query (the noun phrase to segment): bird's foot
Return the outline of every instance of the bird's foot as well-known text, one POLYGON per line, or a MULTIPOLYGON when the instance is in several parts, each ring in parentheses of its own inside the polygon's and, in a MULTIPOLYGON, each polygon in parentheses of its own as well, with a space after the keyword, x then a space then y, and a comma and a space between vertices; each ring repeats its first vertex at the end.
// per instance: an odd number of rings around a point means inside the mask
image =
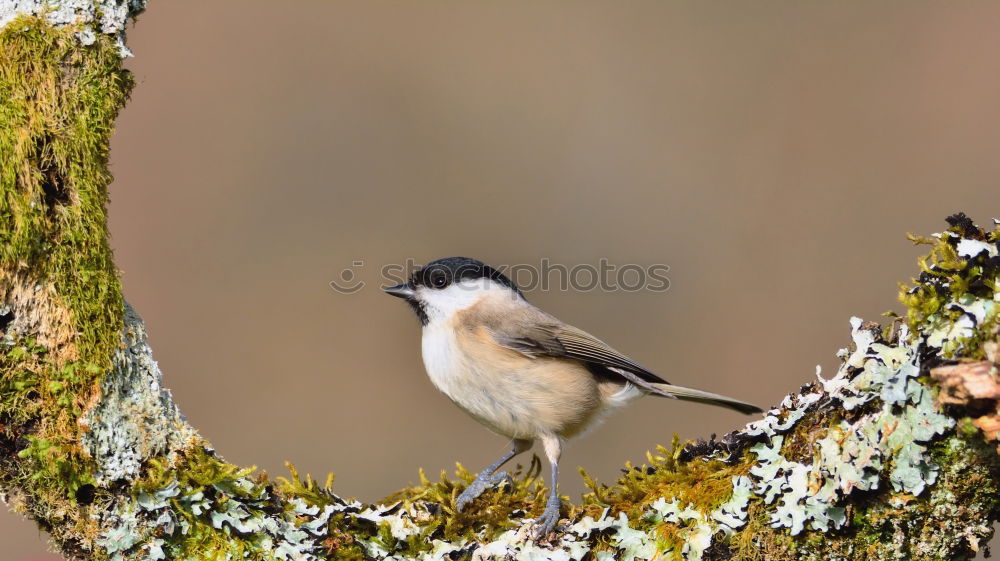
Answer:
POLYGON ((459 496, 456 501, 456 509, 459 513, 475 499, 488 489, 499 485, 505 483, 513 489, 514 483, 512 477, 506 472, 503 471, 494 473, 481 472, 477 477, 459 496))
POLYGON ((536 526, 533 533, 534 540, 541 540, 551 533, 560 519, 560 513, 561 501, 557 495, 549 498, 544 511, 535 521, 536 526))

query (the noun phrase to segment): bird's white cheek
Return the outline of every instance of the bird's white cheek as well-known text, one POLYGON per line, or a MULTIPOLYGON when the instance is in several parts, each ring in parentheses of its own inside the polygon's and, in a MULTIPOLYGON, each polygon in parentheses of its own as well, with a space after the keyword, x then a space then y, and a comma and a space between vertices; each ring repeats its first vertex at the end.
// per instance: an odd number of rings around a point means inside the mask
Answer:
POLYGON ((416 296, 424 305, 425 312, 431 322, 438 320, 448 320, 457 312, 467 309, 486 299, 494 300, 507 299, 515 301, 520 298, 517 294, 506 287, 488 279, 468 279, 461 282, 452 284, 443 289, 437 289, 422 287, 416 288, 416 296))
POLYGON ((467 286, 460 284, 455 284, 439 290, 421 287, 417 291, 417 297, 425 303, 426 312, 431 320, 440 319, 446 319, 456 312, 463 310, 475 304, 483 294, 474 287, 467 286))

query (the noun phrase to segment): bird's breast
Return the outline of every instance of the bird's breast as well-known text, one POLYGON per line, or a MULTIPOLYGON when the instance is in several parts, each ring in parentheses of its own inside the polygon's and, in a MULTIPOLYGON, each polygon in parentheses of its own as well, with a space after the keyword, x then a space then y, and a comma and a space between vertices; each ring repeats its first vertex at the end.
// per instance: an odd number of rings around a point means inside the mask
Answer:
POLYGON ((426 371, 433 384, 463 410, 495 432, 509 437, 533 439, 542 434, 557 434, 568 437, 582 430, 602 407, 599 390, 595 379, 584 367, 575 362, 552 359, 533 359, 511 350, 498 347, 485 330, 441 328, 432 325, 425 326, 422 341, 422 353, 426 371))
POLYGON ((432 383, 454 403, 478 421, 495 432, 510 437, 533 437, 536 431, 531 420, 530 412, 512 398, 507 378, 501 372, 493 372, 488 361, 478 360, 474 351, 470 353, 469 345, 459 342, 460 333, 450 328, 437 328, 428 325, 424 331, 422 342, 422 355, 426 371, 432 383))

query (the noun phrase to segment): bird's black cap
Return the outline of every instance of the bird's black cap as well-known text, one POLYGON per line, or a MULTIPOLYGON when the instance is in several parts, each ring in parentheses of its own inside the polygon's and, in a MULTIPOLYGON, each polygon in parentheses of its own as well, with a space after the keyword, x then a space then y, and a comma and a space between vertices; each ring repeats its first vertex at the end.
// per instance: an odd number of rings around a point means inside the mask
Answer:
POLYGON ((488 278, 509 288, 518 294, 523 296, 519 288, 506 276, 498 270, 478 260, 466 257, 449 257, 430 262, 413 273, 407 283, 412 289, 421 286, 433 289, 441 289, 462 280, 488 278))

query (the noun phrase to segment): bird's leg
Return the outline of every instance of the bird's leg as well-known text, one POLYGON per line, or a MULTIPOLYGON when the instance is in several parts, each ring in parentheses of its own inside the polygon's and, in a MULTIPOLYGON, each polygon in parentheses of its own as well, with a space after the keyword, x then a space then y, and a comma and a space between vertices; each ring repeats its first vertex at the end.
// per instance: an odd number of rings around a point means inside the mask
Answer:
POLYGON ((511 450, 495 462, 481 471, 476 478, 460 495, 456 501, 456 509, 459 513, 470 503, 487 489, 505 481, 509 482, 513 487, 513 480, 507 472, 496 472, 500 467, 516 455, 528 450, 532 444, 532 440, 513 439, 511 450))
POLYGON ((537 518, 534 536, 535 540, 543 538, 551 532, 560 518, 561 501, 557 490, 558 480, 558 465, 561 452, 561 439, 555 435, 542 436, 542 441, 546 454, 551 466, 551 479, 549 495, 544 512, 537 518))

